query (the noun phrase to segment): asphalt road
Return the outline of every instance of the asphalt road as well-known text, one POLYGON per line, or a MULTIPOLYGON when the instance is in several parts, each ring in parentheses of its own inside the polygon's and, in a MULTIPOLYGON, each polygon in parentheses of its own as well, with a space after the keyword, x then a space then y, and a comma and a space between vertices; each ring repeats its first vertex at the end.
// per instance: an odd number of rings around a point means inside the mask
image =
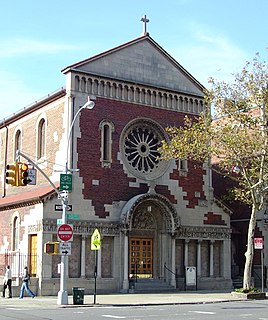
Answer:
POLYGON ((61 320, 98 320, 115 319, 138 320, 198 320, 207 320, 209 319, 226 320, 248 319, 253 320, 268 320, 268 301, 264 300, 254 301, 238 301, 217 303, 195 304, 151 306, 125 306, 121 307, 107 306, 97 306, 74 308, 70 307, 64 308, 53 308, 49 309, 40 308, 22 307, 18 307, 4 306, 0 308, 0 320, 61 320))

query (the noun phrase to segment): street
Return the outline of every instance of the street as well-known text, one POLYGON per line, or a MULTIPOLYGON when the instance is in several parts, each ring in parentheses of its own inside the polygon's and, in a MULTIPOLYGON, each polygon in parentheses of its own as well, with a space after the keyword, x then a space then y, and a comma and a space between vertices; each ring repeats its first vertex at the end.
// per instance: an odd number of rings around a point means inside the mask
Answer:
POLYGON ((24 319, 31 320, 39 320, 43 319, 58 320, 94 320, 117 319, 144 320, 160 319, 167 320, 183 319, 184 320, 200 320, 215 319, 222 320, 228 318, 228 320, 247 319, 251 319, 268 320, 268 301, 264 300, 248 301, 228 302, 218 303, 194 304, 189 304, 153 306, 125 306, 121 307, 109 306, 93 306, 89 307, 83 306, 77 307, 55 308, 49 309, 49 306, 38 308, 31 308, 30 306, 14 307, 0 306, 0 320, 24 319))

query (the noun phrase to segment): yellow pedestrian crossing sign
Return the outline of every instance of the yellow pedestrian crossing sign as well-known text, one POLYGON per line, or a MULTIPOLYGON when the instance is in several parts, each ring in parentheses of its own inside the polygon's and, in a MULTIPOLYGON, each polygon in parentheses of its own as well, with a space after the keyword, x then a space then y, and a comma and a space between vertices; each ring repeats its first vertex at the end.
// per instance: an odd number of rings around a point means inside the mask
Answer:
POLYGON ((95 230, 92 235, 91 238, 91 250, 99 250, 101 245, 101 236, 99 231, 97 230, 99 229, 95 229, 95 230))

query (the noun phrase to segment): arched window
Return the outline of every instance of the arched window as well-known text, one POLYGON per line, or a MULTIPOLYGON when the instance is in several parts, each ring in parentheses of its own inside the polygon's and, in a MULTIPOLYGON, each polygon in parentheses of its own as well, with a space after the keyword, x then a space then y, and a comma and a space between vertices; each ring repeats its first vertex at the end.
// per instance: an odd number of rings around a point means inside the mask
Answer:
POLYGON ((21 150, 21 130, 17 130, 16 135, 15 133, 14 146, 14 160, 16 160, 16 154, 17 150, 21 150))
POLYGON ((112 158, 112 133, 114 130, 114 125, 110 122, 106 120, 105 120, 100 123, 101 137, 101 158, 102 166, 105 167, 109 167, 111 166, 112 158))
POLYGON ((18 250, 19 246, 19 219, 16 215, 13 220, 12 229, 12 237, 13 235, 12 242, 12 250, 14 251, 18 250))
POLYGON ((43 118, 39 121, 38 128, 38 135, 37 152, 37 157, 38 159, 46 157, 45 156, 45 120, 43 118))

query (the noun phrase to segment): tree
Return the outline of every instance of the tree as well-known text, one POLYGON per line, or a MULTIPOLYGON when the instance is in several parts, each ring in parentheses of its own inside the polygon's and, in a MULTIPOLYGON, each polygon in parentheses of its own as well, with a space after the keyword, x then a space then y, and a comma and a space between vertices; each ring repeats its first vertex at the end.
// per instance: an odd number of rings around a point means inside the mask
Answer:
POLYGON ((247 246, 245 254, 245 263, 243 283, 243 289, 250 289, 250 284, 254 250, 254 234, 257 212, 263 209, 265 202, 265 192, 268 188, 268 89, 268 67, 265 61, 261 61, 261 57, 257 54, 251 61, 247 62, 240 73, 235 74, 233 83, 228 83, 224 81, 217 81, 212 78, 210 79, 211 89, 205 92, 205 100, 207 109, 197 117, 185 116, 184 127, 170 127, 166 130, 171 141, 164 141, 159 151, 162 159, 187 159, 200 165, 207 164, 222 175, 227 175, 235 182, 231 192, 234 199, 251 206, 251 213, 248 227, 247 246), (209 106, 213 106, 215 114, 212 119, 209 106))

